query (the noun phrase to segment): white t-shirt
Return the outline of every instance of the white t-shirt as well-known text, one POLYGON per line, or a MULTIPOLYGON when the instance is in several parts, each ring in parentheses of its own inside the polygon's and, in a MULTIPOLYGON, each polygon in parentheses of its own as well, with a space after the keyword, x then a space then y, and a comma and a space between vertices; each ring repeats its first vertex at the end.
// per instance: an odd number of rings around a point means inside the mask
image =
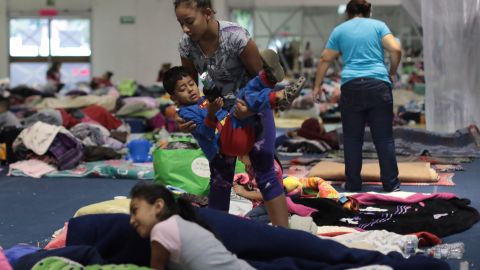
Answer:
POLYGON ((183 219, 178 215, 174 215, 169 218, 156 224, 151 231, 150 239, 157 242, 166 248, 170 254, 170 260, 168 264, 168 269, 174 270, 179 269, 197 269, 201 270, 210 269, 230 269, 234 270, 251 269, 255 269, 245 261, 236 257, 236 256, 226 249, 224 245, 209 231, 197 224, 183 219))

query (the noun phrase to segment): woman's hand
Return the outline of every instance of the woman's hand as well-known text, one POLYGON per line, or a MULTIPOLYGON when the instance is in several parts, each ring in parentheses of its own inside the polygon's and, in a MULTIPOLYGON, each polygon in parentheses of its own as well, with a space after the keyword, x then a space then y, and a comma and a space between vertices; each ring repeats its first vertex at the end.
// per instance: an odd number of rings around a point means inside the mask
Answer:
POLYGON ((186 133, 190 133, 194 131, 196 127, 196 125, 194 121, 189 121, 187 122, 177 114, 175 118, 175 122, 177 125, 180 131, 186 133))
POLYGON ((217 97, 213 102, 209 102, 207 108, 209 117, 215 117, 216 112, 222 108, 224 104, 223 99, 222 97, 217 97))
POLYGON ((316 85, 318 86, 315 86, 312 92, 313 101, 316 103, 320 103, 322 100, 323 93, 321 85, 316 85))
POLYGON ((390 74, 389 76, 392 83, 393 86, 396 82, 396 75, 394 74, 390 74))
POLYGON ((237 119, 242 120, 250 116, 256 115, 255 114, 255 113, 250 111, 247 106, 246 102, 244 100, 238 99, 236 102, 236 104, 234 110, 234 115, 237 119))

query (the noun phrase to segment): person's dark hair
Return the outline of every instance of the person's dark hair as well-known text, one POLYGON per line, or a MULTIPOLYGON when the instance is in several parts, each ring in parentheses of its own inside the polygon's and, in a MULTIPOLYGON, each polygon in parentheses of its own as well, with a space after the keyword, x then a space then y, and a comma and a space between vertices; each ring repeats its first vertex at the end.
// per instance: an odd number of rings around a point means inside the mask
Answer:
POLYGON ((48 70, 47 71, 47 76, 54 76, 54 73, 61 71, 58 69, 60 69, 61 63, 59 62, 52 62, 48 70))
POLYGON ((110 80, 114 74, 114 73, 110 71, 106 71, 105 73, 106 77, 110 80))
POLYGON ((280 160, 276 154, 274 154, 274 160, 279 164, 282 171, 284 170, 284 169, 280 161, 280 160))
POLYGON ((361 16, 366 18, 370 17, 371 11, 371 3, 370 3, 365 0, 350 0, 348 4, 347 5, 346 9, 348 16, 349 20, 350 19, 358 15, 362 15, 361 16))
POLYGON ((166 91, 171 95, 175 95, 175 88, 177 81, 178 81, 185 77, 190 76, 191 76, 187 69, 181 66, 174 66, 165 72, 163 80, 163 86, 166 91))
POLYGON ((53 71, 58 71, 61 65, 61 62, 59 62, 55 61, 54 63, 53 61, 48 71, 52 72, 53 71))
POLYGON ((179 5, 184 4, 186 4, 191 7, 196 7, 201 9, 205 9, 209 8, 215 13, 214 9, 213 11, 212 1, 210 0, 174 0, 174 8, 176 9, 179 5))
POLYGON ((164 78, 165 74, 166 71, 171 68, 171 63, 163 63, 158 73, 157 80, 157 82, 162 82, 164 78))
POLYGON ((164 199, 164 210, 161 216, 157 217, 162 221, 167 219, 172 216, 176 214, 180 216, 184 219, 198 224, 206 229, 211 231, 210 227, 198 217, 197 213, 195 209, 190 202, 183 198, 176 198, 171 191, 167 189, 164 185, 151 183, 143 181, 136 184, 132 189, 130 193, 132 199, 142 199, 146 201, 150 204, 154 204, 157 199, 164 199))

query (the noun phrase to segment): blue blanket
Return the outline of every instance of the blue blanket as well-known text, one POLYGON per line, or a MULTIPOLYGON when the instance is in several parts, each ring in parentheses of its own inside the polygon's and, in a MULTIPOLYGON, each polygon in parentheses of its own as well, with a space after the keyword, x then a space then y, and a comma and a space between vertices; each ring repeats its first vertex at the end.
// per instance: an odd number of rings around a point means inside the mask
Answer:
POLYGON ((97 215, 89 215, 77 217, 70 220, 68 225, 66 246, 71 246, 94 246, 98 252, 105 261, 105 264, 125 264, 129 263, 141 266, 145 266, 150 265, 150 243, 148 239, 142 239, 135 230, 129 223, 130 215, 120 214, 99 214, 97 215))
MULTIPOLYGON (((414 256, 407 260, 398 253, 394 252, 384 255, 378 252, 348 248, 334 241, 320 239, 315 236, 302 231, 273 227, 210 209, 199 209, 199 214, 212 228, 217 237, 223 242, 227 249, 236 254, 240 258, 247 260, 251 265, 259 269, 343 269, 375 264, 388 265, 395 269, 449 269, 448 264, 440 260, 423 256, 414 256)), ((149 265, 149 251, 148 240, 140 239, 129 223, 129 216, 122 214, 101 214, 84 216, 70 220, 67 238, 67 245, 91 245, 95 246, 103 258, 109 263, 132 263, 143 266, 149 265)))
POLYGON ((332 240, 324 240, 303 231, 274 227, 209 209, 200 209, 199 214, 212 228, 218 238, 223 242, 227 249, 236 254, 240 258, 247 260, 251 265, 259 269, 345 269, 375 264, 388 265, 395 269, 450 269, 447 263, 433 258, 422 256, 414 256, 409 259, 404 259, 400 253, 394 252, 384 255, 379 252, 348 248, 332 240))

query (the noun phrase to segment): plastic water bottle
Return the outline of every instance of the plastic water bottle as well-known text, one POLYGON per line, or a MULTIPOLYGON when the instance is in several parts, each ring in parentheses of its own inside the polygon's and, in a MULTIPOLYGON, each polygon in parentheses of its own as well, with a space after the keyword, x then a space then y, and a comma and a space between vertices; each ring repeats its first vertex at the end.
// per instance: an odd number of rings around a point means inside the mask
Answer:
POLYGON ((408 258, 416 254, 416 252, 418 245, 418 240, 415 236, 415 238, 412 237, 412 238, 407 239, 404 245, 404 251, 403 249, 406 258, 408 258))
POLYGON ((462 259, 465 250, 464 243, 462 242, 457 242, 453 243, 445 244, 440 244, 428 249, 427 250, 427 255, 432 256, 439 259, 462 259))
POLYGON ((162 147, 166 145, 168 142, 169 136, 170 136, 168 131, 164 128, 166 127, 162 127, 158 134, 158 145, 162 147))

